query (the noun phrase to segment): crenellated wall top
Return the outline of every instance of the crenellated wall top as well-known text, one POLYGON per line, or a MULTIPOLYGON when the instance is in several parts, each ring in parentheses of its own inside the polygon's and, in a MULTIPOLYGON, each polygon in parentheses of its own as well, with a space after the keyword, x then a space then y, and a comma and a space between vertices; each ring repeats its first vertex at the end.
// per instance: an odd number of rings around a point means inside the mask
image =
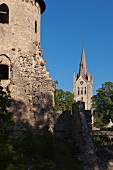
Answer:
POLYGON ((38 3, 41 9, 41 14, 45 11, 46 7, 46 5, 44 1, 42 0, 23 0, 21 1, 28 2, 32 3, 32 5, 36 5, 36 3, 38 3))

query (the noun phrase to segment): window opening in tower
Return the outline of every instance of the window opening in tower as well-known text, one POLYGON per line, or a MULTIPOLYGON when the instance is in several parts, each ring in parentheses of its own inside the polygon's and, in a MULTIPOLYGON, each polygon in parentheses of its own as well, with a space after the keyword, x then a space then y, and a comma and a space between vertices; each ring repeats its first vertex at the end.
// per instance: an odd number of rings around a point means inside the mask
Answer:
POLYGON ((78 89, 78 96, 80 92, 79 86, 78 89))
POLYGON ((83 94, 83 87, 81 87, 81 94, 83 94))
POLYGON ((35 21, 35 33, 37 33, 37 21, 35 21))
POLYGON ((0 7, 0 23, 6 24, 4 23, 8 24, 9 22, 9 9, 7 5, 5 4, 1 4, 0 7))
POLYGON ((9 67, 6 65, 2 65, 1 63, 0 68, 0 78, 1 80, 5 80, 9 79, 9 67))
POLYGON ((86 88, 85 86, 84 93, 85 95, 86 93, 86 88))

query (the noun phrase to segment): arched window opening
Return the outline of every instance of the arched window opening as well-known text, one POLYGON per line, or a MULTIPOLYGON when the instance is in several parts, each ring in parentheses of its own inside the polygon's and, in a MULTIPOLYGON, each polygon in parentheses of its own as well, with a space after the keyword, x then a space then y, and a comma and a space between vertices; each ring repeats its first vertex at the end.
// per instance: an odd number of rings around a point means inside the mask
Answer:
POLYGON ((1 4, 0 7, 0 23, 6 24, 4 23, 8 24, 9 22, 9 9, 7 5, 5 4, 1 4))
POLYGON ((85 86, 84 93, 85 95, 86 93, 86 88, 85 86))
POLYGON ((83 86, 81 89, 81 94, 83 94, 83 86))
POLYGON ((78 86, 78 96, 80 94, 80 90, 78 86))
POLYGON ((8 80, 9 78, 9 67, 6 65, 0 65, 0 79, 3 80, 8 80))

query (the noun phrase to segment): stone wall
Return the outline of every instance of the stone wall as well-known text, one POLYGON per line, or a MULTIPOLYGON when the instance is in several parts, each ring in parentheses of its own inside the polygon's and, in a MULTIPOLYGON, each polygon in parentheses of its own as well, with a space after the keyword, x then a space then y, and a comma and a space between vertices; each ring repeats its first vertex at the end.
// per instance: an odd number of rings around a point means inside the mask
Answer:
POLYGON ((55 137, 59 139, 72 140, 72 125, 71 127, 72 121, 72 116, 71 112, 67 110, 68 111, 58 112, 54 113, 55 117, 55 128, 54 126, 55 137))
POLYGON ((85 111, 85 103, 83 102, 78 102, 74 104, 73 103, 72 110, 73 108, 72 121, 72 127, 73 127, 72 131, 72 135, 77 147, 79 147, 81 156, 81 160, 82 160, 84 164, 84 168, 87 170, 100 170, 100 165, 98 163, 98 159, 96 153, 96 148, 94 144, 92 132, 91 125, 91 111, 85 111))
POLYGON ((12 72, 11 76, 12 76, 9 86, 8 85, 10 92, 11 90, 11 95, 13 102, 12 108, 12 112, 16 113, 15 116, 15 120, 19 121, 19 122, 27 120, 30 124, 32 126, 36 125, 38 129, 39 128, 43 128, 44 122, 46 122, 49 117, 53 113, 54 97, 54 83, 51 78, 49 72, 46 70, 45 63, 39 54, 39 52, 38 51, 35 55, 29 53, 27 54, 24 53, 20 55, 12 66, 12 72))
MULTIPOLYGON (((0 0, 0 7, 4 4, 3 10, 7 8, 9 15, 9 23, 4 23, 0 22, 0 70, 5 66, 8 68, 7 75, 8 78, 1 79, 1 85, 5 88, 11 91, 12 107, 11 111, 14 113, 14 117, 17 125, 19 128, 22 124, 27 123, 31 126, 39 130, 43 128, 44 124, 46 124, 49 118, 50 126, 53 126, 53 116, 54 94, 54 87, 55 89, 54 83, 50 75, 45 66, 46 62, 43 58, 43 53, 40 46, 40 23, 41 9, 40 5, 43 0, 40 0, 40 4, 38 4, 38 1, 30 0, 14 0, 6 1, 8 0, 0 0)), ((54 127, 49 127, 52 129, 54 127)))
POLYGON ((100 166, 98 158, 96 154, 96 147, 94 143, 93 138, 91 122, 91 111, 89 110, 85 110, 85 103, 83 102, 78 102, 72 105, 72 113, 69 111, 59 112, 55 114, 56 119, 55 123, 54 134, 55 132, 55 137, 59 139, 64 139, 70 141, 74 141, 76 145, 77 149, 78 147, 80 151, 80 158, 84 165, 84 169, 89 170, 102 170, 102 168, 100 166))
POLYGON ((0 0, 0 4, 4 3, 5 4, 6 4, 9 10, 9 24, 4 24, 0 23, 0 33, 1 31, 0 37, 0 41, 2 41, 1 45, 0 46, 0 51, 5 53, 9 54, 8 56, 15 58, 14 55, 14 48, 16 53, 19 47, 23 52, 27 52, 32 50, 32 52, 34 51, 35 53, 36 49, 36 44, 34 43, 40 43, 40 7, 37 3, 37 5, 20 0, 13 0, 9 1, 5 0, 0 0), (35 32, 35 20, 37 23, 37 32, 35 32), (2 48, 2 51, 1 50, 2 48))

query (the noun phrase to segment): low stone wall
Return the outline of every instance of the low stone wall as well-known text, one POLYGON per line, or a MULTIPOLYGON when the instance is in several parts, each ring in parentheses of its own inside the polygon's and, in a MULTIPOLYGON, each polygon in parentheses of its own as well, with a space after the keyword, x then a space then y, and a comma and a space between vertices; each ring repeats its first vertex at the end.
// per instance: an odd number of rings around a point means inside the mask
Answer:
POLYGON ((96 148, 94 144, 93 139, 91 127, 91 111, 85 111, 85 106, 84 102, 78 102, 74 104, 73 103, 72 110, 73 110, 72 113, 72 135, 75 142, 77 146, 78 147, 79 147, 81 155, 81 160, 83 161, 85 169, 88 170, 96 170, 101 169, 99 165, 98 164, 98 159, 96 155, 96 148))

